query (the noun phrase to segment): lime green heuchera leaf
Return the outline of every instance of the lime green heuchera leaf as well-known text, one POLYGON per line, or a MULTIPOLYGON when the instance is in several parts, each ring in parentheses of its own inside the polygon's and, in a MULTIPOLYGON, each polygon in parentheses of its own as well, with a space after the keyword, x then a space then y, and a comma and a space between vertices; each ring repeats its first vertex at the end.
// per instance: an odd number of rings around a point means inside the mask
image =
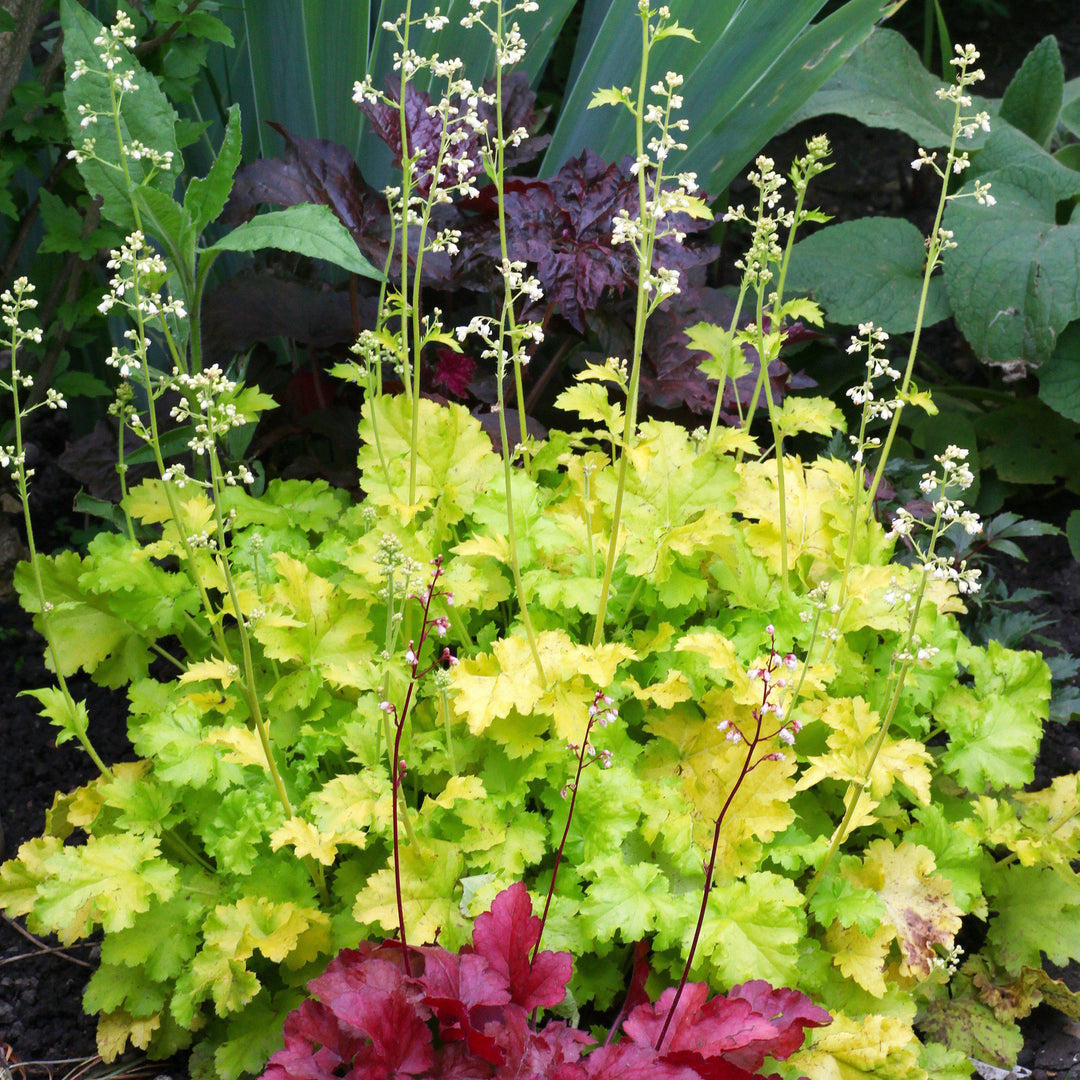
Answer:
POLYGON ((375 681, 371 659, 374 651, 370 633, 373 625, 364 607, 347 596, 329 580, 314 573, 302 562, 278 551, 272 557, 274 566, 280 576, 264 594, 265 612, 255 625, 253 635, 265 647, 267 656, 277 661, 296 661, 307 671, 319 671, 327 681, 339 686, 370 687, 375 681))
POLYGON ((631 865, 617 859, 609 859, 599 878, 591 883, 580 909, 580 916, 586 923, 590 935, 600 942, 616 940, 633 943, 651 934, 659 921, 667 921, 674 913, 683 914, 672 900, 670 887, 657 865, 644 862, 631 865))
POLYGON ((158 838, 119 834, 108 836, 92 836, 80 847, 59 846, 46 854, 41 864, 46 876, 37 884, 37 897, 34 908, 35 921, 52 929, 65 945, 87 935, 99 925, 107 934, 131 926, 136 916, 149 910, 152 902, 170 899, 177 887, 178 870, 161 857, 158 838))
POLYGON ((1023 786, 1032 780, 1034 759, 1037 754, 1050 695, 1050 671, 1037 653, 1008 650, 994 640, 984 649, 970 645, 958 651, 958 661, 967 667, 974 680, 973 687, 953 685, 937 701, 936 719, 949 736, 949 744, 940 761, 967 789, 977 792, 1023 786))
POLYGON ((804 432, 829 436, 835 431, 846 431, 846 422, 841 411, 830 399, 821 397, 803 398, 788 395, 777 414, 777 424, 781 433, 788 437, 804 432))
MULTIPOLYGON (((414 944, 432 943, 437 939, 446 949, 455 950, 468 938, 468 925, 458 906, 456 892, 465 867, 460 849, 456 845, 431 838, 424 838, 416 844, 403 844, 401 851, 402 894, 408 940, 414 944)), ((376 926, 391 934, 398 928, 397 902, 392 861, 370 877, 366 885, 356 897, 353 909, 354 919, 363 926, 376 926)))
MULTIPOLYGON (((805 900, 791 880, 768 872, 757 872, 745 879, 717 885, 710 894, 707 913, 693 969, 698 974, 707 973, 724 985, 732 985, 754 978, 762 978, 776 986, 796 985, 799 981, 800 943, 806 932, 805 900)), ((685 957, 693 934, 699 896, 687 896, 691 918, 658 926, 655 941, 657 948, 676 950, 668 966, 673 971, 682 969, 678 956, 685 957)))
POLYGON ((1042 952, 1054 963, 1064 965, 1072 959, 1080 959, 1080 887, 1074 877, 1048 868, 1030 868, 1014 864, 996 867, 988 876, 988 903, 992 913, 987 937, 993 960, 1008 973, 1015 975, 1025 966, 1037 968, 1042 966, 1042 952))
POLYGON ((403 395, 365 400, 360 428, 361 446, 358 456, 362 487, 377 504, 395 507, 408 522, 424 503, 438 501, 449 524, 458 522, 489 489, 501 487, 501 464, 479 422, 462 405, 440 405, 422 397, 417 405, 420 411, 417 447, 417 504, 409 504, 410 450, 412 439, 412 417, 409 399, 403 395))
MULTIPOLYGON (((123 608, 119 599, 86 591, 79 583, 87 562, 69 550, 55 557, 37 556, 37 565, 41 574, 46 602, 53 605, 50 614, 50 630, 57 649, 59 672, 66 676, 82 669, 95 676, 96 682, 116 688, 146 675, 152 657, 146 638, 113 608, 123 608)), ((38 594, 29 563, 23 562, 15 570, 14 581, 23 608, 35 614, 35 628, 43 632, 38 594)), ((52 653, 46 652, 46 664, 52 669, 52 653)))

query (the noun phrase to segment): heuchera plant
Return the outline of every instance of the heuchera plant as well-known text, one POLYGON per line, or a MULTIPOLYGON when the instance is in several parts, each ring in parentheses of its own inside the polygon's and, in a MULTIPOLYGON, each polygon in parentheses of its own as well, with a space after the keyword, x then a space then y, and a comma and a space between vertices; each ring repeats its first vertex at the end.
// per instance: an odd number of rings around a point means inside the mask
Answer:
POLYGON ((775 991, 764 981, 752 981, 710 998, 706 984, 691 984, 678 1008, 672 1009, 673 989, 666 990, 657 1003, 628 999, 622 1026, 626 1038, 582 1054, 595 1040, 589 1033, 555 1019, 537 1030, 529 1015, 562 1004, 572 970, 572 957, 564 952, 537 951, 542 931, 524 884, 518 883, 503 891, 474 922, 473 941, 454 954, 436 945, 400 950, 396 942, 342 951, 309 987, 314 995, 285 1021, 285 1047, 273 1055, 262 1080, 328 1080, 344 1071, 360 1080, 402 1075, 433 1077, 543 1077, 555 1080, 610 1080, 630 1076, 648 1080, 750 1080, 768 1058, 783 1060, 802 1045, 805 1028, 827 1024, 830 1016, 794 991, 775 991), (661 1029, 668 1032, 659 1051, 661 1029))
MULTIPOLYGON (((865 369, 851 395, 863 411, 848 460, 787 454, 786 439, 837 431, 843 419, 831 401, 770 394, 766 377, 792 321, 821 318, 812 304, 783 298, 785 254, 826 147, 816 139, 784 179, 766 157, 753 170, 758 206, 728 212, 752 225, 743 289, 729 321, 692 328, 715 385, 711 425, 695 432, 637 414, 648 328, 682 284, 654 252, 705 211, 693 178, 668 171, 679 144, 677 72, 650 83, 650 48, 689 32, 641 2, 643 67, 638 87, 604 90, 596 103, 630 109, 638 126, 637 204, 614 217, 611 236, 637 255, 632 344, 625 357, 589 365, 558 400, 577 429, 533 441, 511 419, 539 323, 524 316, 544 287, 504 242, 506 130, 485 146, 501 240, 490 309, 451 329, 420 307, 423 266, 452 253, 457 228, 439 214, 474 178, 444 123, 431 184, 404 159, 396 265, 390 261, 381 314, 341 373, 363 385, 359 504, 322 482, 275 481, 253 496, 250 469, 228 452, 270 400, 201 358, 199 312, 207 265, 218 251, 275 243, 371 269, 325 207, 258 216, 206 249, 197 238, 223 205, 239 159, 236 124, 211 171, 173 199, 174 138, 152 80, 133 61, 123 17, 108 31, 64 0, 65 48, 73 62, 69 118, 79 168, 132 230, 114 254, 107 306, 132 326, 110 359, 121 381, 117 446, 129 432, 151 448, 158 476, 124 488, 115 532, 95 536, 86 553, 32 554, 15 583, 44 636, 57 685, 34 692, 61 739, 78 739, 100 768, 97 779, 56 799, 44 831, 0 868, 0 906, 66 943, 100 932, 101 962, 83 998, 109 1061, 131 1044, 159 1057, 193 1044, 192 1075, 228 1079, 263 1070, 293 1009, 289 1049, 330 1074, 350 1063, 423 1076, 429 1051, 449 1075, 484 1075, 549 1052, 566 1058, 552 1069, 722 1077, 776 1065, 783 1076, 961 1080, 973 1057, 1008 1064, 1020 1046, 1016 1020, 1044 999, 1075 1010, 1076 998, 1042 966, 1080 956, 1080 776, 1028 793, 1050 687, 1038 655, 968 642, 955 620, 978 572, 940 554, 943 534, 980 528, 960 500, 973 478, 962 448, 948 447, 924 472, 925 517, 897 514, 888 533, 874 514, 881 464, 901 410, 932 406, 871 324, 851 342, 865 369), (423 361, 476 344, 499 372, 499 450, 468 410, 426 398, 423 361), (65 681, 77 669, 128 693, 135 761, 108 766, 94 751, 92 718, 65 681), (521 1015, 564 992, 593 1016, 620 1008, 623 1039, 591 1051, 560 1020, 537 1029, 521 1015), (720 423, 723 388, 750 381, 741 424, 720 423), (168 392, 182 457, 168 457, 154 406, 168 392), (771 449, 748 430, 753 401, 765 403, 771 449), (645 948, 663 992, 651 1006, 643 995, 645 948), (412 1051, 395 1059, 386 1025, 399 1025, 412 1051), (524 895, 543 908, 544 955, 524 895), (531 953, 497 939, 505 925, 531 944, 531 953), (707 1002, 704 986, 739 989, 707 1002), (322 1004, 303 1005, 312 979, 322 1004)), ((30 479, 20 442, 32 287, 23 281, 3 296, 17 442, 0 450, 26 504, 30 479)), ((495 54, 511 62, 520 48, 496 3, 495 54)), ((958 55, 957 131, 975 50, 958 55)), ((407 102, 409 14, 400 25, 403 102, 407 102)), ((936 219, 926 280, 948 245, 936 219)))

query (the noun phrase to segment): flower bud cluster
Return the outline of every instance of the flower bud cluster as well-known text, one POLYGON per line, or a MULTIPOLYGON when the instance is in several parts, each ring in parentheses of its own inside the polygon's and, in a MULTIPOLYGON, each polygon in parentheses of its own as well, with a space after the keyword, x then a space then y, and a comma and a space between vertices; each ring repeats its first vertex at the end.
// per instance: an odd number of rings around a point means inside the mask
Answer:
POLYGON ((866 451, 880 448, 881 438, 867 435, 866 430, 872 420, 890 420, 905 404, 899 396, 888 399, 875 397, 875 381, 885 376, 895 384, 902 379, 901 372, 893 367, 884 356, 884 344, 890 336, 884 331, 869 322, 859 324, 857 335, 852 337, 846 352, 852 354, 866 351, 865 374, 863 382, 848 389, 846 393, 853 403, 862 409, 859 433, 848 437, 854 447, 853 460, 862 465, 866 451))
MULTIPOLYGON (((19 388, 33 388, 33 377, 21 369, 19 363, 19 350, 24 343, 40 344, 42 340, 41 328, 21 326, 21 314, 37 307, 37 301, 32 295, 34 287, 23 275, 12 282, 12 287, 0 293, 0 320, 7 329, 5 344, 10 353, 10 375, 8 381, 0 377, 0 387, 12 396, 18 425, 26 415, 43 405, 52 410, 67 408, 67 403, 62 394, 51 387, 47 388, 45 399, 27 408, 19 401, 19 388)), ((0 446, 0 468, 12 468, 11 477, 19 485, 33 475, 34 470, 25 467, 25 453, 15 445, 0 446)))
MULTIPOLYGON (((142 320, 158 318, 170 315, 181 319, 186 318, 186 310, 181 300, 163 300, 158 287, 168 277, 168 267, 161 255, 149 249, 144 234, 138 230, 128 235, 119 249, 111 250, 107 267, 115 272, 110 281, 109 291, 98 305, 98 310, 103 314, 108 314, 114 306, 122 306, 142 320)), ((118 367, 126 377, 123 364, 130 361, 131 357, 125 357, 115 349, 109 359, 111 366, 118 367)), ((124 334, 130 340, 138 340, 138 331, 130 330, 124 334)))
MULTIPOLYGON (((742 221, 751 227, 751 240, 745 255, 733 264, 742 272, 744 285, 755 291, 763 291, 775 275, 773 267, 779 264, 783 256, 781 229, 790 231, 804 220, 806 211, 784 210, 781 190, 789 181, 776 171, 774 159, 761 154, 755 161, 755 168, 747 174, 747 179, 758 192, 757 206, 752 213, 741 203, 728 209, 722 218, 726 222, 742 221)), ((824 162, 831 150, 828 140, 823 134, 808 139, 806 153, 793 162, 790 175, 794 191, 800 201, 811 179, 832 166, 824 162)))
MULTIPOLYGON (((672 114, 683 107, 683 96, 679 91, 684 80, 682 74, 670 71, 648 88, 654 99, 645 104, 643 122, 654 130, 643 150, 630 165, 631 176, 645 175, 647 195, 635 218, 625 209, 620 210, 613 221, 612 244, 628 244, 640 260, 657 240, 670 237, 679 244, 685 239, 685 232, 669 220, 680 214, 698 214, 697 178, 694 172, 681 172, 670 178, 664 174, 664 167, 672 153, 685 151, 688 145, 679 138, 689 130, 689 121, 684 118, 674 118, 672 114)), ((672 268, 660 267, 646 273, 643 284, 652 308, 680 292, 680 273, 672 268)), ((656 11, 657 21, 650 30, 653 35, 677 25, 670 22, 670 13, 666 6, 656 11)), ((623 87, 621 97, 629 103, 631 95, 630 87, 623 87)))
MULTIPOLYGON (((85 129, 97 124, 102 116, 112 118, 114 110, 118 112, 124 95, 138 90, 134 69, 130 67, 125 50, 134 49, 137 43, 131 18, 121 9, 111 27, 104 28, 93 41, 102 68, 92 68, 83 60, 75 60, 69 78, 73 82, 90 75, 96 75, 106 79, 110 85, 111 108, 109 112, 101 112, 84 103, 77 106, 80 128, 85 129)), ((120 153, 130 161, 144 162, 150 166, 151 172, 172 170, 174 156, 172 151, 160 151, 134 138, 120 144, 120 153)), ((78 146, 68 152, 67 157, 78 164, 96 158, 96 139, 87 137, 78 146)))
MULTIPOLYGON (((750 711, 755 725, 754 734, 749 737, 734 721, 721 720, 716 727, 729 742, 751 745, 751 752, 760 744, 775 738, 788 748, 794 744, 796 735, 802 730, 802 723, 788 713, 780 696, 789 686, 785 672, 796 672, 800 663, 793 653, 780 655, 775 646, 775 627, 771 623, 764 628, 770 639, 770 649, 768 657, 763 664, 749 669, 746 675, 751 684, 761 684, 761 702, 750 711)), ((763 760, 783 762, 786 756, 783 751, 777 750, 762 755, 751 767, 763 760)))
POLYGON ((578 783, 582 770, 595 762, 604 770, 612 766, 614 758, 613 752, 609 748, 596 749, 591 737, 594 728, 604 728, 616 722, 618 718, 618 711, 613 698, 601 690, 597 690, 588 709, 588 718, 583 744, 567 742, 566 750, 578 757, 578 765, 575 779, 565 784, 559 793, 564 800, 570 792, 576 792, 578 783))
MULTIPOLYGON (((973 45, 957 45, 953 47, 956 54, 949 62, 957 69, 955 81, 949 86, 938 89, 935 93, 939 100, 953 103, 955 107, 953 130, 955 138, 971 138, 977 130, 990 131, 989 113, 983 110, 967 115, 962 111, 972 107, 972 98, 966 91, 970 86, 984 79, 984 72, 974 66, 980 55, 973 45)), ((944 165, 938 165, 936 152, 930 153, 919 146, 917 158, 911 162, 912 169, 917 171, 925 167, 931 168, 943 181, 951 174, 960 175, 972 164, 967 151, 956 152, 951 146, 944 165)), ((990 184, 976 181, 972 192, 957 192, 947 196, 948 200, 964 197, 973 197, 981 205, 993 206, 996 201, 990 193, 990 184)))
POLYGON ((937 539, 949 528, 956 525, 972 536, 982 532, 982 523, 977 514, 964 508, 964 502, 951 492, 967 490, 974 481, 974 474, 967 462, 968 450, 950 444, 943 453, 934 457, 940 469, 923 474, 919 488, 930 499, 934 517, 932 523, 922 522, 904 507, 898 509, 889 534, 910 539, 918 559, 927 574, 935 579, 953 581, 961 594, 974 594, 979 590, 980 570, 967 567, 966 559, 956 562, 933 552, 937 539), (930 529, 931 537, 924 550, 913 536, 919 529, 930 529))

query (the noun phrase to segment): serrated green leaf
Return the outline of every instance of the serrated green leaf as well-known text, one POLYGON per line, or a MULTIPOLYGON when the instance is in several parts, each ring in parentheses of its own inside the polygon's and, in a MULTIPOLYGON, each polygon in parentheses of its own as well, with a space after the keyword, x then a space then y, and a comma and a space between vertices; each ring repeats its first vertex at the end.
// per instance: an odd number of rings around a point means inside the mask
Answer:
POLYGON ((44 861, 49 877, 39 885, 39 898, 35 906, 35 917, 53 928, 63 944, 70 944, 100 926, 108 933, 131 926, 136 916, 149 910, 151 903, 169 899, 176 891, 178 871, 161 857, 157 838, 121 834, 113 836, 91 836, 82 847, 61 847, 47 855, 44 861))
POLYGON ((184 208, 191 219, 196 236, 201 234, 204 229, 219 216, 228 198, 241 157, 241 120, 239 107, 235 104, 230 107, 224 137, 219 151, 206 177, 191 179, 184 197, 184 208))
POLYGON ((992 916, 987 935, 995 962, 1012 975, 1018 975, 1024 966, 1037 968, 1042 966, 1042 952, 1054 963, 1064 965, 1073 959, 1080 959, 1080 888, 1073 874, 1062 874, 1050 868, 1020 866, 1014 863, 994 870, 989 879, 987 893, 992 916))
POLYGON ((251 251, 274 248, 328 261, 355 274, 380 280, 384 277, 360 252, 351 234, 327 206, 313 204, 301 204, 282 210, 262 214, 236 228, 205 250, 204 255, 225 251, 251 251))
POLYGON ((967 665, 974 679, 974 687, 953 686, 938 699, 935 717, 949 736, 949 744, 941 758, 942 766, 973 792, 1023 786, 1031 781, 1050 694, 1050 673, 1039 654, 1008 650, 992 640, 985 651, 969 646, 957 654, 960 662, 967 665))
POLYGON ((885 905, 876 892, 869 889, 857 887, 841 874, 831 874, 824 877, 809 902, 809 909, 822 926, 827 927, 836 922, 845 927, 854 925, 864 934, 869 935, 880 925, 886 913, 885 905))

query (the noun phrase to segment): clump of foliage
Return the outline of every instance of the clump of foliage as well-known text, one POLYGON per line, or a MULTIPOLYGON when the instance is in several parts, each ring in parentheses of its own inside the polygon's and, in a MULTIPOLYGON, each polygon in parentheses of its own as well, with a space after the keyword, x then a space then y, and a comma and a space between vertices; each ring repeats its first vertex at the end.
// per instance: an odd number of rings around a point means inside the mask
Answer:
MULTIPOLYGON (((813 303, 783 298, 788 253, 828 146, 815 139, 785 178, 763 157, 751 174, 758 205, 729 210, 753 228, 732 320, 688 330, 717 387, 708 429, 638 418, 646 328, 682 284, 656 250, 706 213, 692 176, 665 171, 680 138, 678 73, 649 84, 649 50, 690 32, 641 0, 643 69, 638 88, 601 91, 595 103, 631 111, 637 123, 636 207, 621 207, 612 231, 638 261, 629 355, 589 365, 557 401, 575 428, 536 442, 524 430, 521 369, 543 329, 526 314, 542 287, 507 241, 505 152, 515 136, 499 127, 482 152, 500 220, 499 276, 490 311, 452 329, 420 306, 423 263, 458 242, 438 211, 472 183, 447 112, 433 164, 403 153, 397 234, 379 318, 340 373, 363 386, 359 504, 322 482, 276 481, 254 496, 251 470, 227 449, 270 401, 200 357, 199 313, 206 268, 217 252, 277 243, 377 275, 326 208, 299 207, 257 217, 203 250, 197 237, 222 208, 238 162, 238 121, 208 175, 172 198, 170 133, 144 121, 159 101, 131 57, 124 18, 105 31, 69 1, 62 8, 94 113, 122 134, 74 148, 85 177, 132 217, 104 305, 131 319, 129 346, 114 352, 124 426, 151 448, 158 476, 124 488, 116 532, 96 536, 85 554, 31 555, 15 582, 42 632, 58 685, 34 692, 61 739, 78 739, 101 775, 55 801, 44 832, 0 868, 0 905, 67 943, 101 930, 101 963, 84 997, 109 1060, 131 1043, 159 1057, 194 1043, 193 1074, 228 1079, 263 1070, 293 1009, 286 1051, 364 1063, 386 1058, 387 1009, 416 1035, 401 1071, 426 1070, 429 1022, 471 1056, 491 1045, 583 1047, 568 1027, 523 1025, 521 1014, 562 996, 597 1014, 618 1006, 647 942, 664 994, 646 1006, 636 980, 620 1042, 565 1063, 575 1077, 636 1061, 652 1076, 737 1076, 771 1054, 783 1076, 968 1077, 970 1056, 1008 1064, 1019 1049, 1015 1020, 1044 998, 1074 1010, 1076 999, 1041 966, 1078 956, 1080 776, 1027 793, 1049 695, 1049 671, 1036 654, 970 643, 955 618, 979 582, 973 568, 940 553, 943 535, 981 528, 961 499, 974 478, 962 448, 946 447, 920 479, 927 514, 898 511, 888 532, 872 512, 900 412, 934 405, 887 356, 887 334, 866 323, 850 346, 865 362, 851 461, 787 453, 794 434, 829 435, 844 423, 832 402, 770 394, 767 375, 791 321, 821 319, 813 303), (423 355, 472 339, 497 369, 499 449, 467 409, 425 397, 423 355), (91 717, 66 684, 75 670, 128 692, 135 761, 108 767, 94 753, 91 717), (505 916, 534 952, 499 982, 491 931, 505 916), (306 998, 311 980, 326 1009, 367 1010, 373 1027, 361 1044, 306 998), (154 405, 166 394, 188 454, 166 463, 154 405), (753 387, 739 425, 720 424, 723 387, 750 374, 753 387), (762 1038, 713 1052, 737 1003, 762 1038), (544 897, 544 940, 575 961, 540 959, 526 899, 544 897), (441 995, 432 980, 456 968, 480 980, 441 995), (123 136, 125 112, 143 123, 137 157, 123 136), (518 990, 538 969, 553 986, 536 997, 518 990), (763 445, 748 429, 759 403, 769 419, 763 445), (802 1026, 833 1016, 801 1049, 802 1026), (692 979, 729 992, 712 1003, 692 979), (392 932, 395 946, 358 946, 392 932)), ((24 281, 3 295, 15 415, 21 417, 33 287, 24 281)), ((508 65, 519 52, 514 26, 496 1, 490 34, 508 65)), ((953 126, 968 124, 962 92, 978 54, 959 51, 953 126)), ((0 457, 28 501, 20 428, 0 457)), ((945 191, 929 245, 927 283, 946 250, 945 191)), ((403 63, 397 102, 405 102, 412 65, 403 63)), ((409 15, 394 27, 408 58, 409 15)))
POLYGON ((550 1021, 540 1031, 529 1024, 529 1014, 543 1007, 556 1007, 564 1000, 573 962, 569 954, 538 950, 542 921, 533 915, 527 889, 520 883, 504 890, 474 922, 472 944, 455 953, 434 945, 399 951, 396 942, 343 951, 309 987, 316 994, 285 1020, 285 1048, 273 1055, 262 1080, 332 1075, 343 1067, 358 1076, 400 1074, 436 1077, 531 1075, 577 1080, 638 1076, 650 1080, 741 1080, 756 1075, 767 1057, 783 1060, 803 1043, 803 1029, 828 1023, 828 1014, 794 991, 775 991, 761 980, 734 987, 728 994, 710 997, 706 984, 692 985, 660 1051, 655 1046, 676 992, 669 988, 657 1003, 628 999, 622 1026, 627 1038, 581 1055, 596 1039, 564 1021, 550 1021))

